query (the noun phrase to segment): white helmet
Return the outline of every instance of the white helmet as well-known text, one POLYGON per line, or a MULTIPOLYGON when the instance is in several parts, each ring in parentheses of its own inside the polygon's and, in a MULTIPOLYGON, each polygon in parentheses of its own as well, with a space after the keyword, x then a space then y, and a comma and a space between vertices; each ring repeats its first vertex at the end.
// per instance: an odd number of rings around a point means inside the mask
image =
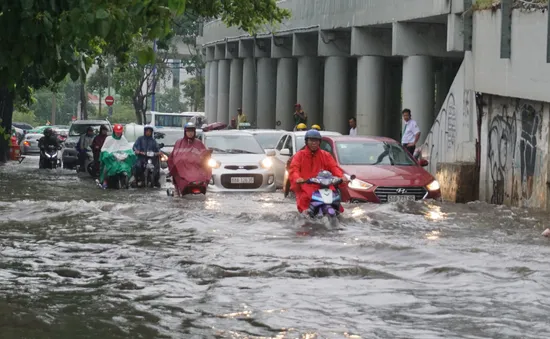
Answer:
POLYGON ((153 133, 154 131, 154 127, 148 124, 149 125, 145 125, 144 128, 144 132, 148 129, 150 129, 153 133))

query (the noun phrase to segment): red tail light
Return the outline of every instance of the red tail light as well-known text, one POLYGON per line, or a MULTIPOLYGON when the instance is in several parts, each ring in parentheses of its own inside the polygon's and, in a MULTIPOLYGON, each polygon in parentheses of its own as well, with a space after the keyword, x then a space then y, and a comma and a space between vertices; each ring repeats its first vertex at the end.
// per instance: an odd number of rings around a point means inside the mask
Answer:
POLYGON ((194 188, 193 190, 192 188, 192 193, 195 194, 200 194, 201 193, 200 189, 196 188, 194 188))

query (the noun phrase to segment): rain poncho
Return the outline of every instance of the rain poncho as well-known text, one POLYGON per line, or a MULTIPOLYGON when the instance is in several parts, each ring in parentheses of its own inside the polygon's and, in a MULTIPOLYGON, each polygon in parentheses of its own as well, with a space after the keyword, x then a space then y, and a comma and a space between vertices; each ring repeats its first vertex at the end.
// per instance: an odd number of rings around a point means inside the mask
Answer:
POLYGON ((177 141, 168 159, 168 165, 170 173, 172 176, 175 188, 180 192, 191 182, 209 182, 212 175, 212 169, 207 164, 207 160, 211 153, 200 140, 196 138, 190 139, 185 137, 177 141))
POLYGON ((136 160, 136 156, 133 151, 132 147, 124 136, 118 137, 113 132, 112 136, 107 137, 101 149, 100 160, 101 167, 100 168, 100 181, 103 182, 105 178, 105 174, 109 177, 114 176, 120 173, 125 172, 129 178, 130 176, 132 167, 136 160), (122 160, 116 159, 118 157, 125 158, 122 160))

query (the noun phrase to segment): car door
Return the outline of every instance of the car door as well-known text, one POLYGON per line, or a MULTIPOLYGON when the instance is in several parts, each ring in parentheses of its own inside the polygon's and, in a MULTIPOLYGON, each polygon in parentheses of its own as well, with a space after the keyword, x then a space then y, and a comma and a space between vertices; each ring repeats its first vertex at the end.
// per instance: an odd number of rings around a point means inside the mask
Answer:
POLYGON ((284 147, 286 143, 286 140, 290 137, 286 134, 281 136, 281 137, 275 149, 276 154, 273 158, 273 164, 275 175, 275 180, 277 187, 282 187, 286 163, 287 155, 286 157, 281 155, 280 152, 284 147))

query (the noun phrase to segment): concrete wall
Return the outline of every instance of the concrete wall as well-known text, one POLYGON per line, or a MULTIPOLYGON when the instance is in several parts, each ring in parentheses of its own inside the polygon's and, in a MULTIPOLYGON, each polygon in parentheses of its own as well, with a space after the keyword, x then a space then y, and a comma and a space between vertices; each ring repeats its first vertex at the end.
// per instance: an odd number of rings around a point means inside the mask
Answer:
POLYGON ((491 203, 546 209, 548 201, 548 160, 549 116, 550 104, 547 103, 489 95, 484 100, 484 106, 482 130, 482 139, 480 193, 480 198, 491 203))
POLYGON ((477 130, 476 126, 477 116, 477 112, 475 102, 475 92, 470 90, 465 90, 465 81, 467 69, 465 60, 461 66, 453 82, 440 111, 425 140, 421 147, 422 157, 430 162, 427 170, 434 175, 436 175, 438 163, 443 162, 447 163, 462 162, 475 162, 475 142, 477 138, 477 130))
POLYGON ((512 13, 511 59, 500 59, 501 11, 488 10, 475 12, 474 17, 473 48, 474 55, 473 64, 475 71, 471 82, 467 85, 467 89, 474 89, 479 92, 504 96, 528 99, 538 101, 550 102, 550 64, 546 63, 547 13, 540 10, 530 11, 516 9, 512 13))

